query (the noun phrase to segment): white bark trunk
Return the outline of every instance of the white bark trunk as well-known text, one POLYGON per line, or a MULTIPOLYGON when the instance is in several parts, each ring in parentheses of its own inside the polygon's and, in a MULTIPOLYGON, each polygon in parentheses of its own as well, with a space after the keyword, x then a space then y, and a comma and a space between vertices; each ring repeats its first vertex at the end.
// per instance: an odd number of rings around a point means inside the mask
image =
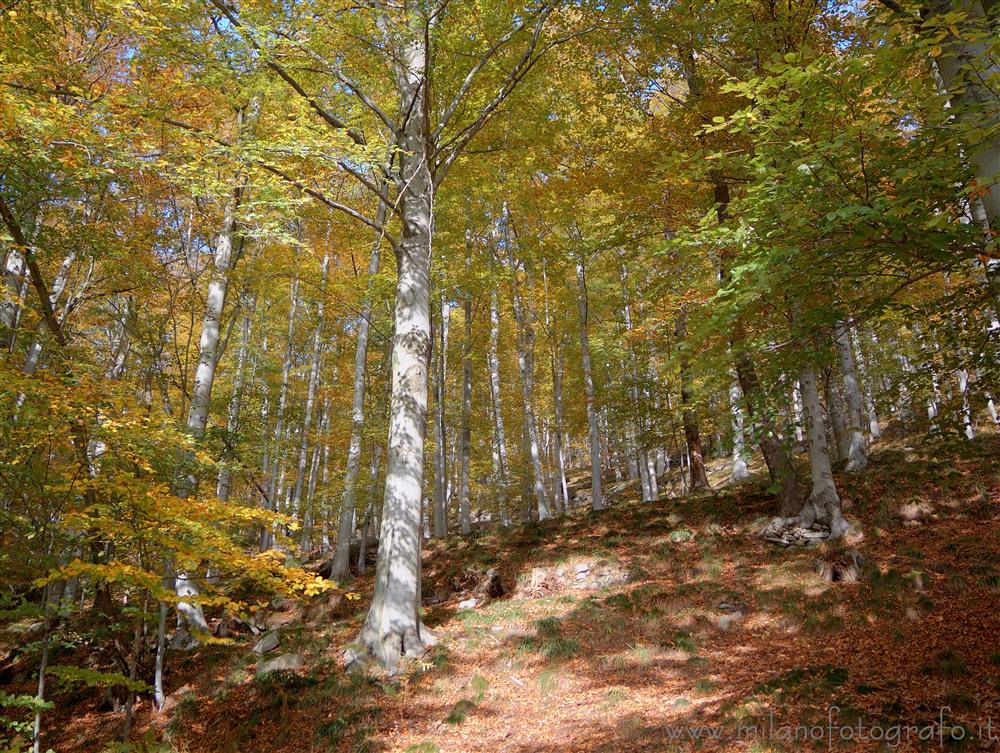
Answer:
MULTIPOLYGON (((226 206, 222 227, 217 240, 212 277, 209 284, 202 324, 199 346, 199 360, 187 420, 187 431, 196 437, 201 437, 206 430, 213 385, 218 362, 221 330, 220 323, 229 284, 229 277, 234 260, 234 240, 236 228, 236 217, 246 180, 240 177, 226 206)), ((208 632, 208 626, 198 599, 200 593, 196 585, 184 571, 179 571, 175 578, 175 591, 178 598, 177 610, 184 623, 197 631, 208 632)), ((193 482, 182 478, 182 497, 193 491, 193 482)))
POLYGON ((928 0, 929 21, 937 22, 945 36, 941 42, 944 52, 935 61, 943 82, 948 91, 951 105, 957 112, 957 119, 969 132, 965 146, 972 166, 974 176, 981 189, 982 204, 991 228, 996 232, 1000 221, 1000 138, 996 126, 1000 118, 1000 102, 995 91, 995 83, 1000 75, 1000 65, 989 46, 996 36, 990 32, 981 3, 977 0, 928 0), (956 13, 961 14, 957 23, 943 17, 956 13), (957 25, 961 33, 958 37, 948 31, 957 25))
MULTIPOLYGON (((231 396, 227 412, 227 434, 230 442, 235 442, 235 436, 238 428, 244 389, 244 376, 249 350, 252 327, 252 318, 254 311, 254 297, 250 296, 247 301, 242 323, 231 396)), ((216 494, 217 498, 222 501, 228 501, 231 492, 232 482, 231 452, 228 447, 218 475, 216 494)))
POLYGON ((433 384, 435 395, 434 450, 434 478, 433 499, 435 536, 442 538, 447 534, 447 519, 449 488, 447 442, 448 436, 446 420, 446 386, 450 315, 450 307, 442 295, 440 307, 440 324, 437 348, 434 355, 436 366, 433 384))
MULTIPOLYGON (((460 523, 462 533, 467 536, 471 531, 470 488, 471 419, 472 383, 472 297, 470 292, 466 292, 463 303, 464 323, 462 404, 461 414, 459 490, 460 523)), ((471 249, 466 255, 466 267, 467 273, 471 266, 471 249)))
MULTIPOLYGON (((71 269, 76 257, 76 251, 71 251, 64 259, 53 281, 50 291, 49 301, 53 311, 57 308, 67 286, 71 269)), ((36 372, 41 356, 43 345, 41 335, 46 331, 47 327, 44 321, 40 321, 37 326, 35 338, 28 348, 22 368, 23 373, 32 375, 36 372)), ((60 323, 64 322, 69 311, 69 305, 59 318, 60 323)), ((20 407, 21 399, 19 398, 17 407, 20 407)))
POLYGON ((563 373, 563 361, 562 352, 563 336, 554 330, 549 307, 549 290, 546 266, 543 259, 542 271, 543 275, 545 314, 545 326, 549 336, 551 349, 550 360, 555 420, 553 442, 554 440, 555 470, 556 476, 554 480, 556 505, 564 515, 569 507, 568 483, 566 476, 566 456, 564 438, 563 399, 562 389, 563 373))
POLYGON ((0 299, 0 335, 2 339, 0 345, 4 350, 8 350, 13 346, 15 330, 19 312, 22 287, 25 280, 25 271, 24 258, 21 252, 15 249, 11 249, 6 252, 2 274, 3 278, 2 295, 0 299))
POLYGON ((732 470, 729 482, 734 483, 741 481, 749 476, 746 460, 744 416, 741 404, 742 394, 736 374, 732 374, 729 391, 733 437, 732 470))
MULTIPOLYGON (((279 511, 282 488, 283 471, 281 471, 285 426, 284 421, 287 404, 288 390, 293 354, 299 280, 296 275, 291 282, 289 296, 289 311, 285 350, 283 358, 282 377, 279 389, 277 412, 271 452, 271 465, 268 485, 270 510, 279 511)), ((274 532, 268 527, 262 531, 260 547, 263 552, 274 546, 274 532)))
MULTIPOLYGON (((340 509, 337 545, 330 579, 342 582, 349 576, 351 530, 357 504, 357 486, 361 463, 362 445, 365 415, 364 411, 366 388, 367 361, 370 327, 373 308, 373 284, 380 265, 381 237, 377 237, 372 247, 369 261, 365 295, 363 300, 358 322, 353 379, 353 394, 351 418, 351 432, 344 478, 344 486, 340 509)), ((387 211, 385 203, 380 201, 376 221, 381 225, 385 222, 387 211)))
POLYGON ((858 364, 861 380, 866 388, 863 393, 865 409, 867 416, 869 433, 872 439, 878 439, 881 434, 880 424, 875 396, 875 385, 869 371, 861 338, 859 336, 855 342, 856 350, 858 357, 858 364))
POLYGON ((309 506, 304 503, 303 494, 306 478, 309 442, 312 425, 312 417, 319 380, 323 348, 323 331, 325 320, 325 301, 329 272, 330 255, 328 251, 324 256, 321 267, 321 281, 317 306, 317 316, 313 339, 306 402, 303 415, 295 485, 292 500, 292 508, 299 517, 302 527, 301 544, 303 549, 307 549, 311 538, 312 519, 309 506))
POLYGON ((369 611, 357 642, 361 648, 348 651, 345 658, 350 666, 363 654, 371 654, 384 666, 395 670, 403 656, 420 656, 434 639, 420 621, 421 587, 421 522, 429 364, 431 347, 430 276, 434 189, 428 159, 429 125, 426 118, 426 39, 422 29, 413 31, 402 48, 397 70, 401 112, 409 113, 401 135, 402 231, 397 254, 397 281, 392 366, 392 386, 386 479, 374 591, 369 611))
POLYGON ((487 360, 490 376, 490 386, 494 425, 494 441, 495 453, 494 470, 498 486, 501 518, 505 525, 510 524, 508 493, 509 487, 508 470, 509 466, 506 434, 502 407, 500 381, 499 338, 500 312, 497 292, 495 285, 491 292, 490 309, 490 319, 491 325, 489 347, 487 360))
POLYGON ((842 515, 840 499, 833 478, 826 433, 823 422, 823 412, 819 397, 815 372, 811 364, 807 364, 801 370, 799 380, 806 431, 812 481, 812 491, 799 516, 803 525, 808 526, 818 523, 829 527, 832 538, 839 538, 850 528, 842 515))
POLYGON ((587 409, 589 437, 590 442, 592 510, 597 511, 604 509, 601 472, 601 436, 598 424, 598 418, 595 402, 595 392, 592 372, 589 339, 589 313, 585 266, 581 256, 577 264, 578 302, 583 372, 587 409))
POLYGON ((203 316, 199 346, 199 356, 186 427, 195 437, 203 435, 207 426, 211 396, 218 360, 219 345, 221 337, 220 323, 229 284, 229 278, 233 262, 234 240, 236 228, 236 216, 245 183, 241 180, 227 203, 222 228, 217 239, 212 276, 209 284, 203 316))
POLYGON ((801 385, 798 381, 793 385, 792 396, 792 414, 795 438, 797 443, 801 444, 804 438, 803 431, 803 401, 801 391, 801 385))
POLYGON ((867 447, 862 427, 863 426, 864 400, 856 372, 852 345, 848 330, 844 322, 839 322, 836 329, 836 340, 841 374, 842 374, 848 409, 848 428, 850 435, 850 444, 846 469, 849 473, 859 471, 867 466, 867 447))
POLYGON ((525 314, 525 309, 520 287, 517 264, 511 247, 512 242, 509 224, 510 218, 505 205, 504 213, 505 233, 505 250, 511 278, 513 307, 517 331, 518 365, 521 379, 525 417, 525 437, 532 470, 533 486, 539 520, 545 520, 551 516, 545 489, 540 455, 538 431, 534 402, 534 334, 533 329, 525 314))

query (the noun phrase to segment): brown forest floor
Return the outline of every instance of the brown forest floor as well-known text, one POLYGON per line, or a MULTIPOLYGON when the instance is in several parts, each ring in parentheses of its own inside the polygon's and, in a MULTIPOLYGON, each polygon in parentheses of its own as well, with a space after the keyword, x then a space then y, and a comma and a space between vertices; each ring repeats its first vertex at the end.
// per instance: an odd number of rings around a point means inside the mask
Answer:
MULTIPOLYGON (((861 584, 825 583, 813 571, 816 556, 836 557, 836 551, 779 551, 752 536, 772 513, 772 502, 754 481, 716 493, 643 505, 621 492, 604 514, 575 511, 570 517, 534 526, 430 543, 425 554, 425 595, 470 568, 499 567, 509 594, 484 606, 458 612, 459 593, 428 611, 426 617, 441 645, 399 680, 346 676, 339 666, 339 649, 357 632, 371 589, 370 576, 355 583, 363 599, 340 604, 333 620, 321 607, 291 608, 280 651, 298 650, 308 657, 305 671, 256 680, 249 640, 171 657, 170 711, 153 718, 148 701, 138 707, 138 735, 149 748, 199 753, 342 751, 433 753, 599 753, 707 750, 731 751, 884 750, 884 743, 843 741, 848 734, 903 735, 897 750, 998 749, 1000 736, 1000 437, 983 437, 972 443, 925 444, 915 438, 880 445, 866 473, 838 479, 849 512, 866 534, 859 547, 872 566, 861 584), (632 575, 629 583, 597 591, 560 590, 528 596, 523 586, 533 567, 581 562, 618 564, 632 575), (721 602, 740 605, 744 618, 726 629, 719 626, 721 602), (898 725, 914 725, 908 743, 898 725), (802 743, 805 731, 820 739, 802 743)), ((93 699, 83 698, 46 717, 53 732, 44 742, 58 753, 100 751, 120 730, 122 714, 94 712, 93 699)))

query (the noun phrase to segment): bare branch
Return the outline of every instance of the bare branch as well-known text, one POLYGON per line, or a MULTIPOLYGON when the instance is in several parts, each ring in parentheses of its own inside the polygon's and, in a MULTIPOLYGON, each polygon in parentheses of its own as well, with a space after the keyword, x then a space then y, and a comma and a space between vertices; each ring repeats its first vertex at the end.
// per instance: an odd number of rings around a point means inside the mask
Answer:
POLYGON ((396 126, 392 120, 361 88, 354 80, 346 75, 340 68, 333 64, 326 58, 300 42, 294 39, 289 35, 281 33, 280 36, 310 57, 321 66, 324 71, 334 76, 339 82, 350 90, 365 106, 369 108, 394 135, 396 126))
POLYGON ((464 127, 444 145, 438 149, 438 154, 444 153, 448 155, 436 162, 434 174, 435 185, 439 185, 446 173, 468 143, 495 114, 499 107, 514 90, 518 84, 544 56, 551 49, 592 31, 597 26, 591 26, 555 39, 538 50, 538 44, 544 24, 553 9, 549 8, 537 17, 530 42, 518 63, 508 74, 491 101, 484 106, 475 120, 464 127))
MULTIPOLYGON (((306 194, 331 208, 344 213, 376 230, 387 240, 395 252, 396 242, 383 226, 353 208, 331 199, 321 192, 280 168, 258 159, 252 159, 252 164, 276 176, 306 194)), ((163 123, 200 135, 221 146, 232 147, 231 143, 226 140, 217 138, 199 127, 171 118, 164 118, 163 123)), ((373 188, 381 201, 382 193, 373 188)))
MULTIPOLYGON (((470 89, 476 77, 485 65, 508 43, 512 40, 514 36, 526 27, 533 17, 524 17, 521 23, 515 25, 484 53, 468 72, 443 114, 441 120, 433 133, 432 140, 436 141, 446 127, 470 89)), ((551 12, 551 7, 543 6, 541 12, 543 16, 551 12)))
MULTIPOLYGON (((352 141, 361 146, 366 146, 367 142, 363 133, 349 126, 345 122, 322 106, 315 97, 309 95, 298 81, 279 63, 265 56, 265 64, 270 68, 296 92, 329 125, 338 130, 343 130, 352 141)), ((221 0, 207 0, 214 6, 220 10, 234 27, 244 32, 244 38, 254 49, 263 54, 265 50, 253 37, 251 33, 246 32, 247 28, 240 20, 231 7, 221 0)))

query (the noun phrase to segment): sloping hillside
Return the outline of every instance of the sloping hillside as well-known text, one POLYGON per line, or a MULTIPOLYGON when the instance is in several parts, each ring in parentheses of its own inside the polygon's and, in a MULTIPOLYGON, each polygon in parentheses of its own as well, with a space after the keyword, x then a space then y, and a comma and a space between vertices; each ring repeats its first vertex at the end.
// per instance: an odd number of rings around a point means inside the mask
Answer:
MULTIPOLYGON (((339 664, 341 647, 356 633, 369 596, 370 576, 356 581, 361 600, 319 597, 307 604, 276 604, 267 624, 278 629, 281 645, 260 657, 250 649, 259 637, 243 635, 173 663, 167 712, 155 717, 147 699, 139 705, 139 736, 146 747, 197 753, 235 751, 373 751, 520 753, 719 750, 784 751, 808 749, 879 750, 882 743, 858 738, 876 735, 909 751, 955 746, 991 750, 989 718, 1000 724, 1000 618, 996 609, 1000 584, 1000 478, 1000 440, 986 437, 956 446, 895 443, 878 451, 864 475, 838 478, 848 513, 865 532, 857 548, 867 561, 860 583, 826 581, 816 561, 848 565, 847 552, 827 548, 782 550, 753 537, 770 516, 772 503, 755 481, 714 493, 642 505, 620 490, 611 510, 596 515, 581 511, 564 520, 428 544, 424 564, 426 618, 440 645, 400 678, 344 673, 339 664), (506 594, 491 599, 475 592, 489 569, 497 569, 506 594), (261 662, 302 658, 301 669, 259 675, 261 662)), ((98 697, 55 697, 64 724, 52 723, 46 745, 61 753, 102 750, 120 729, 121 713, 94 711, 98 697)))

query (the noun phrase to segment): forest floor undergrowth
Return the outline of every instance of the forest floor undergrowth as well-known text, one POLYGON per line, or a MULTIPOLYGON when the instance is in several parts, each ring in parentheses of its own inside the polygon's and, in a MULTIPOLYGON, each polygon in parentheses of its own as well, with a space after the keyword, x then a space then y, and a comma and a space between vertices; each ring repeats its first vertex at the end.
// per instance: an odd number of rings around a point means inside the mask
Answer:
MULTIPOLYGON (((605 513, 576 510, 562 520, 428 543, 425 550, 423 595, 443 600, 427 608, 425 620, 438 637, 439 645, 398 679, 345 673, 339 662, 343 645, 357 634, 371 594, 371 574, 351 584, 363 597, 355 602, 322 596, 305 605, 280 604, 269 625, 283 624, 279 652, 296 651, 306 659, 300 671, 256 675, 252 636, 170 657, 168 709, 156 716, 145 699, 137 711, 137 736, 147 748, 193 753, 343 751, 402 753, 613 753, 637 751, 978 750, 1000 748, 1000 438, 985 435, 973 442, 927 443, 911 437, 879 445, 866 472, 837 478, 847 513, 865 533, 858 548, 869 564, 860 583, 827 583, 816 573, 815 560, 843 556, 833 548, 780 550, 753 536, 775 512, 758 476, 718 491, 642 505, 633 489, 620 490, 605 513), (466 610, 457 607, 470 594, 456 593, 448 585, 497 567, 508 594, 466 610), (574 587, 578 573, 627 573, 627 582, 592 590, 574 587), (539 568, 561 569, 566 578, 545 578, 539 568)), ((44 742, 58 753, 102 750, 121 728, 121 713, 99 713, 85 696, 47 716, 54 730, 44 742)))

